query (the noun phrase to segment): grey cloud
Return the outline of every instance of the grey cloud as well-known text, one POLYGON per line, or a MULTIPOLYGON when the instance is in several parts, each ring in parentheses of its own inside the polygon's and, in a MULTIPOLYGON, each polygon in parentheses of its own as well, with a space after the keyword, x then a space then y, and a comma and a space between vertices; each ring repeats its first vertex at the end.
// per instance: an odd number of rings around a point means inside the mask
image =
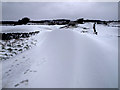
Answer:
POLYGON ((17 20, 23 17, 27 16, 29 17, 33 20, 49 19, 66 18, 74 20, 75 19, 83 17, 83 18, 94 19, 111 20, 117 20, 118 18, 118 3, 116 2, 84 2, 33 2, 15 2, 7 2, 2 3, 2 10, 3 20, 17 20))

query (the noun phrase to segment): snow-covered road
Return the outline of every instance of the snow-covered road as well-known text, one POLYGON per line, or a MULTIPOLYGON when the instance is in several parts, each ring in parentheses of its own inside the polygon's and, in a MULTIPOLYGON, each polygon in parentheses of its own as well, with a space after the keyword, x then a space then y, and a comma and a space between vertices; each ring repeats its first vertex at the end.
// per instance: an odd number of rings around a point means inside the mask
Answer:
POLYGON ((52 30, 44 31, 38 34, 37 36, 38 42, 37 46, 36 46, 30 50, 26 51, 25 52, 20 54, 15 57, 11 58, 8 60, 2 62, 3 66, 3 88, 117 88, 118 86, 118 58, 117 37, 104 37, 100 38, 101 36, 92 35, 86 34, 82 34, 76 31, 72 30, 60 29, 55 29, 57 30, 52 30))

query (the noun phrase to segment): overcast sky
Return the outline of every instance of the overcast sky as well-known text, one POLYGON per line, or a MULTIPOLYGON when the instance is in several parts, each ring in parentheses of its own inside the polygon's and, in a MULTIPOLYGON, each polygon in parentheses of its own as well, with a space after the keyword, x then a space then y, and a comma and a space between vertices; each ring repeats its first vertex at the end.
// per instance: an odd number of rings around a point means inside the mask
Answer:
POLYGON ((3 3, 2 4, 2 10, 3 20, 16 20, 20 19, 24 17, 28 17, 32 20, 50 19, 57 19, 64 18, 74 20, 79 18, 92 19, 110 20, 117 20, 118 18, 118 3, 116 2, 101 2, 103 3, 97 2, 65 2, 35 2, 37 3, 29 2, 5 2, 3 3))

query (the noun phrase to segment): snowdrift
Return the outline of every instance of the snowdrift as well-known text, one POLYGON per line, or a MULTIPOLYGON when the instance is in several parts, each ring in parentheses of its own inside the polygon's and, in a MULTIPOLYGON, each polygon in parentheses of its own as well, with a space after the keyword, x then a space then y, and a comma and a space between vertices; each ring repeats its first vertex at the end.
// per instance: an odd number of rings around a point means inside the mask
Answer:
POLYGON ((43 30, 35 37, 38 41, 35 47, 16 56, 2 62, 3 66, 3 73, 2 71, 3 79, 2 77, 3 83, 3 88, 117 88, 118 86, 118 52, 117 33, 114 28, 110 28, 103 26, 97 26, 97 31, 98 29, 99 33, 97 36, 89 33, 81 33, 81 28, 71 29, 61 29, 60 30, 58 26, 39 26, 39 30, 43 30), (107 33, 106 30, 110 30, 107 33))

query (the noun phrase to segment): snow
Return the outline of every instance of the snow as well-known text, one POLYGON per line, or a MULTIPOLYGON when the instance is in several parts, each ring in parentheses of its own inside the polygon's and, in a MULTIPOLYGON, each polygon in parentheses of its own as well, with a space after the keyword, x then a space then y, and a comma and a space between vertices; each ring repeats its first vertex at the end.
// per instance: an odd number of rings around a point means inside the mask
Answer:
MULTIPOLYGON (((2 81, 3 79, 2 86, 4 88, 117 88, 118 86, 118 41, 117 28, 115 27, 110 27, 102 25, 97 25, 97 27, 98 35, 94 35, 92 31, 92 23, 89 23, 85 24, 81 24, 77 26, 80 26, 76 28, 60 29, 58 28, 63 26, 56 25, 52 26, 43 25, 29 26, 16 26, 15 25, 15 30, 19 30, 17 29, 16 28, 21 28, 23 29, 19 31, 25 30, 26 32, 28 28, 34 28, 30 30, 40 30, 41 32, 37 35, 34 37, 38 40, 37 45, 29 50, 25 51, 22 53, 4 61, 2 61, 3 68, 2 73, 2 81), (82 30, 86 30, 89 32, 85 33, 81 33, 82 30), (90 29, 83 29, 83 27, 87 27, 90 29)), ((10 30, 6 29, 5 31, 7 32, 10 30)), ((8 27, 3 27, 6 28, 10 28, 8 27)), ((11 31, 13 27, 9 27, 12 28, 11 31)))
POLYGON ((63 25, 58 25, 60 26, 56 25, 52 26, 44 25, 17 25, 15 26, 2 26, 2 33, 22 33, 29 32, 33 31, 34 33, 34 31, 45 30, 57 29, 58 28, 63 25))

